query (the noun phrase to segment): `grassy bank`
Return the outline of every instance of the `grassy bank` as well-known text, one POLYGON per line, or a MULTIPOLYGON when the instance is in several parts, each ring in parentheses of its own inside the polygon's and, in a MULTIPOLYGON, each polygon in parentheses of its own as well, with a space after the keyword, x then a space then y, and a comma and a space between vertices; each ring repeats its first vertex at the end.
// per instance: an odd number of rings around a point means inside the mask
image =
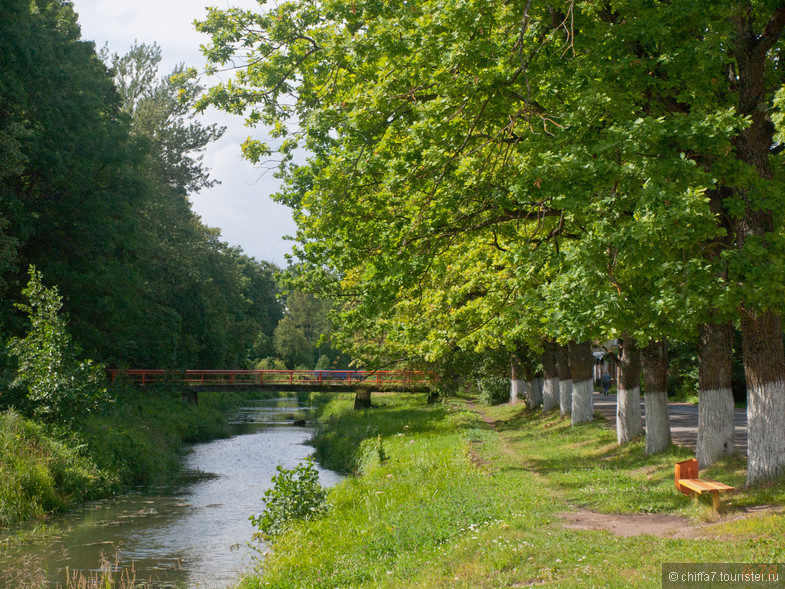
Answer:
POLYGON ((250 397, 259 398, 260 393, 200 393, 198 406, 182 402, 179 390, 165 388, 142 391, 132 388, 122 388, 115 391, 116 401, 97 414, 90 416, 78 431, 53 431, 12 411, 0 413, 0 529, 23 524, 29 529, 39 525, 51 514, 78 503, 111 495, 130 485, 150 484, 158 476, 177 468, 184 444, 223 437, 230 433, 223 412, 250 397))
MULTIPOLYGON (((263 576, 244 580, 243 588, 266 587, 520 587, 534 585, 569 587, 660 587, 663 562, 780 562, 785 554, 785 518, 775 511, 752 517, 743 510, 752 505, 783 505, 785 488, 782 484, 742 491, 730 498, 721 517, 714 514, 707 499, 697 503, 674 490, 673 463, 691 454, 679 448, 653 457, 644 457, 642 441, 617 447, 614 433, 599 421, 575 428, 551 414, 527 413, 520 406, 476 407, 463 398, 429 408, 420 397, 374 396, 379 408, 354 413, 348 398, 331 403, 323 413, 321 430, 315 442, 320 459, 331 467, 358 472, 330 492, 331 509, 322 519, 296 526, 277 539, 265 561, 263 576), (590 513, 681 515, 681 532, 660 537, 645 533, 622 537, 606 531, 566 528, 565 514, 590 513)), ((741 486, 744 480, 743 461, 731 458, 703 475, 741 486)))

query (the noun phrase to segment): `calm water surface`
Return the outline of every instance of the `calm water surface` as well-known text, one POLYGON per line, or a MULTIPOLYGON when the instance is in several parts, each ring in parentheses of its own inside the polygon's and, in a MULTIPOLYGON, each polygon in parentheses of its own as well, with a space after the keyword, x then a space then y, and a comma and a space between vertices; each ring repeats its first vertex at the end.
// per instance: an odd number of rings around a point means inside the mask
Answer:
MULTIPOLYGON (((259 514, 263 507, 261 499, 278 464, 291 469, 313 451, 306 443, 312 433, 311 428, 291 425, 295 419, 310 419, 310 407, 293 399, 273 399, 250 402, 231 417, 237 434, 231 438, 195 445, 184 459, 182 469, 163 486, 92 504, 58 521, 65 531, 60 537, 46 542, 8 550, 0 549, 0 587, 7 588, 46 586, 55 587, 64 581, 67 567, 87 576, 101 570, 102 561, 107 561, 121 573, 131 576, 138 582, 149 581, 148 587, 226 588, 236 582, 245 570, 253 567, 252 550, 246 545, 254 531, 248 520, 249 514, 259 514)), ((341 479, 339 474, 319 468, 322 485, 331 486, 341 479)))

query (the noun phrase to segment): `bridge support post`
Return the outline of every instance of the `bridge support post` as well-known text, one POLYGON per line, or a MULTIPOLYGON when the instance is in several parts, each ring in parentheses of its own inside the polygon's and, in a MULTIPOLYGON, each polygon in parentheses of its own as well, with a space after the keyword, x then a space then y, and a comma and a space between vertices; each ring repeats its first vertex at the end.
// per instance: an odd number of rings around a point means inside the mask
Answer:
POLYGON ((371 392, 369 388, 364 390, 356 390, 355 395, 354 406, 354 410, 366 409, 371 408, 371 392))
POLYGON ((181 396, 182 400, 189 404, 198 405, 198 391, 191 389, 186 389, 182 391, 181 396))

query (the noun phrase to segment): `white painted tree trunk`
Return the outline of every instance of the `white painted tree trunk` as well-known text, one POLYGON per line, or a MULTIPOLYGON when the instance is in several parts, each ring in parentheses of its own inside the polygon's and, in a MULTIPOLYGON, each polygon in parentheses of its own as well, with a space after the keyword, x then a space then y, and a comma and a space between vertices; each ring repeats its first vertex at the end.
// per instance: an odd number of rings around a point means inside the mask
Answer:
POLYGON ((520 399, 526 400, 525 393, 526 389, 526 385, 525 381, 517 379, 511 379, 510 394, 510 403, 516 403, 520 399))
POLYGON ((526 383, 526 391, 531 394, 532 402, 532 408, 542 405, 542 378, 536 378, 531 381, 526 383))
POLYGON ((593 417, 593 373, 594 359, 592 355, 590 342, 575 343, 571 342, 568 347, 570 370, 573 383, 570 399, 571 425, 592 421, 593 417))
POLYGON ((587 380, 573 383, 571 415, 571 424, 574 425, 592 421, 594 412, 593 403, 593 380, 587 380))
POLYGON ((735 436, 733 397, 731 389, 721 389, 719 390, 701 390, 699 395, 698 416, 698 434, 696 450, 696 457, 701 468, 708 467, 721 457, 734 452, 735 436))
POLYGON ((542 362, 544 375, 542 393, 542 411, 545 413, 550 411, 559 405, 559 398, 560 396, 556 357, 557 357, 557 345, 554 341, 543 340, 543 347, 542 362))
POLYGON ((570 414, 571 410, 572 402, 573 382, 572 379, 565 380, 559 379, 559 398, 560 416, 563 418, 570 414))
POLYGON ((632 440, 643 432, 642 417, 640 402, 640 352, 634 339, 628 336, 623 337, 622 354, 620 361, 620 373, 617 386, 617 440, 620 445, 632 440))
POLYGON ((559 380, 559 401, 560 415, 563 419, 570 413, 571 409, 572 385, 572 377, 570 365, 569 351, 568 344, 557 346, 557 368, 559 380))
POLYGON ((644 397, 645 409, 646 450, 647 455, 666 450, 671 444, 671 436, 668 409, 667 388, 667 374, 668 364, 667 343, 663 341, 651 341, 642 351, 642 367, 644 375, 645 391, 644 397))
POLYGON ((735 439, 733 400, 731 386, 731 371, 734 328, 730 323, 708 323, 699 326, 699 386, 698 427, 696 451, 696 457, 701 468, 709 467, 718 459, 733 452, 735 439))
POLYGON ((747 484, 756 484, 776 477, 785 472, 785 356, 781 316, 773 311, 752 316, 743 314, 741 322, 745 372, 747 385, 748 443, 748 469, 747 484))
POLYGON ((520 362, 516 354, 511 354, 511 369, 510 390, 509 403, 516 403, 521 396, 522 398, 525 393, 524 383, 520 379, 520 362))
POLYGON ((785 381, 767 383, 758 387, 748 388, 748 405, 747 409, 748 425, 748 485, 773 478, 785 472, 785 381))
POLYGON ((542 394, 536 379, 525 382, 527 403, 529 408, 534 409, 543 403, 542 394))
POLYGON ((639 387, 622 388, 618 391, 617 398, 617 440, 619 444, 624 444, 632 440, 643 432, 642 419, 642 415, 640 405, 641 400, 639 387))
POLYGON ((559 404, 559 382, 558 378, 550 378, 544 380, 543 385, 542 398, 543 396, 542 406, 542 410, 544 413, 556 408, 559 404))
POLYGON ((652 454, 666 450, 672 443, 668 411, 667 391, 653 391, 644 393, 646 421, 646 454, 652 454))

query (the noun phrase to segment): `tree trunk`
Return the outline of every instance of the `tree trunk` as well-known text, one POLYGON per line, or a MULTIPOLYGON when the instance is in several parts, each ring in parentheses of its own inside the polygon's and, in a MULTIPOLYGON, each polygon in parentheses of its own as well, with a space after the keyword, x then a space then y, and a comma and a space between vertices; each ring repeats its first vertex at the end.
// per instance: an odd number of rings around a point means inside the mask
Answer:
POLYGON ((785 375, 781 315, 769 311, 755 317, 743 315, 741 324, 744 362, 747 386, 748 446, 748 466, 747 483, 752 484, 773 478, 785 472, 785 375))
POLYGON ((543 398, 541 390, 536 379, 534 379, 525 381, 525 386, 527 402, 527 405, 531 410, 543 404, 543 398))
POLYGON ((594 364, 589 341, 581 343, 570 343, 568 347, 573 388, 571 398, 571 425, 593 421, 593 368, 594 364))
POLYGON ((370 389, 364 389, 355 391, 354 410, 366 409, 371 408, 371 393, 370 389))
MULTIPOLYGON (((773 6, 771 15, 761 35, 755 29, 760 15, 752 10, 738 10, 732 18, 735 29, 733 51, 737 67, 738 114, 748 117, 749 123, 734 139, 734 152, 739 160, 751 166, 758 175, 757 181, 746 181, 735 186, 736 196, 740 196, 745 204, 744 215, 738 218, 735 227, 737 248, 743 250, 748 241, 754 241, 756 247, 765 250, 755 256, 765 262, 765 253, 770 246, 769 239, 775 230, 774 217, 767 188, 757 190, 758 186, 774 177, 770 152, 775 128, 770 119, 772 89, 767 78, 767 69, 775 58, 769 53, 780 39, 785 28, 785 7, 781 3, 773 6)), ((785 354, 780 314, 757 306, 755 302, 740 301, 744 361, 748 395, 748 485, 769 479, 785 471, 785 354)), ((744 267, 739 278, 743 285, 760 290, 766 286, 753 281, 760 281, 760 273, 753 270, 751 277, 744 276, 744 267)))
POLYGON ((734 415, 731 382, 731 371, 733 336, 733 326, 728 323, 721 324, 714 323, 701 325, 699 329, 699 344, 698 348, 699 362, 699 410, 696 455, 701 468, 708 467, 723 455, 731 454, 734 450, 734 438, 735 432, 733 419, 734 415))
POLYGON ((535 372, 531 368, 530 364, 527 363, 524 367, 525 392, 527 405, 528 409, 533 409, 542 404, 542 393, 538 386, 535 372))
POLYGON ((542 393, 542 410, 544 413, 549 411, 556 407, 559 403, 559 381, 556 363, 556 353, 557 343, 545 340, 543 343, 544 350, 542 355, 542 359, 544 378, 542 393))
POLYGON ((519 398, 523 398, 525 394, 525 382, 520 379, 521 371, 520 362, 516 354, 511 354, 511 370, 510 403, 516 403, 519 398))
POLYGON ((669 449, 671 442, 671 435, 668 410, 667 387, 667 372, 668 368, 667 341, 652 342, 641 352, 645 391, 644 395, 646 434, 646 446, 645 451, 647 455, 669 449))
MULTIPOLYGON (((534 401, 534 407, 541 405, 543 402, 543 391, 544 379, 540 376, 535 376, 531 382, 531 394, 534 401)), ((527 381, 527 387, 530 385, 527 381)))
POLYGON ((617 388, 617 439, 619 444, 628 443, 643 432, 640 402, 640 351, 635 340, 624 333, 620 363, 620 369, 617 388))
POLYGON ((563 419, 571 412, 571 402, 573 381, 571 376, 569 351, 567 345, 558 345, 557 352, 557 368, 559 380, 559 399, 560 415, 563 419))

